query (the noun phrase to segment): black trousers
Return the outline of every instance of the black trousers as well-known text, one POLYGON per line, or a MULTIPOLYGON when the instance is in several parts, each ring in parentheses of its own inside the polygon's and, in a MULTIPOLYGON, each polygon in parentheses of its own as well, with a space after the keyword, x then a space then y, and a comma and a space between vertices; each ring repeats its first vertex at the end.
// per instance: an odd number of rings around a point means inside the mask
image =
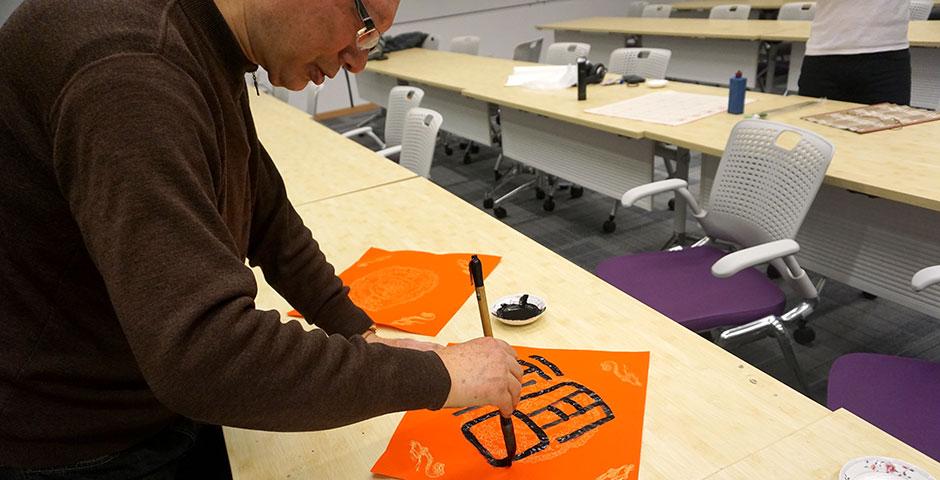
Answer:
POLYGON ((888 102, 903 105, 909 105, 911 92, 911 59, 909 49, 865 54, 843 55, 805 56, 799 81, 799 94, 804 96, 821 97, 836 100, 867 104, 888 102))

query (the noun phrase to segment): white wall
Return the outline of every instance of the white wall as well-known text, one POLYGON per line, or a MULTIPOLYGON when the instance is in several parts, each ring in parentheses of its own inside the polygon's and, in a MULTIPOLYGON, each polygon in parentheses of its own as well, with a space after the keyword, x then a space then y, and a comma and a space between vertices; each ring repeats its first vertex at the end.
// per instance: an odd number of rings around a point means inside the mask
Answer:
MULTIPOLYGON (((515 45, 526 41, 543 38, 546 45, 553 40, 553 33, 534 29, 537 24, 595 16, 623 16, 627 10, 628 0, 543 0, 537 1, 513 0, 516 5, 502 8, 480 10, 477 5, 488 6, 511 3, 506 0, 434 0, 450 4, 450 9, 460 13, 395 23, 388 33, 393 34, 414 31, 420 31, 436 35, 440 40, 440 50, 448 50, 451 37, 463 35, 475 35, 481 38, 480 55, 507 58, 511 58, 515 45)), ((319 113, 350 107, 345 81, 341 72, 336 78, 325 82, 319 98, 319 113)), ((419 11, 414 8, 430 0, 401 0, 400 12, 407 18, 419 17, 419 11)), ((290 103, 302 108, 306 103, 306 92, 291 94, 290 103)), ((365 101, 357 97, 354 78, 352 78, 354 99, 357 105, 365 101)), ((435 9, 434 14, 442 13, 435 9)))

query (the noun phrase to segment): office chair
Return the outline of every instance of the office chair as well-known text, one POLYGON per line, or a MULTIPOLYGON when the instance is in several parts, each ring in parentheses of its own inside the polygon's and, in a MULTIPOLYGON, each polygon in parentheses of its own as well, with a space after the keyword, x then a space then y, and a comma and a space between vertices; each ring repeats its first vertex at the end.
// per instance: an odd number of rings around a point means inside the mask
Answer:
POLYGON ((723 347, 771 336, 776 339, 801 388, 806 391, 806 383, 792 348, 790 326, 797 325, 796 340, 806 344, 813 339, 813 332, 805 323, 817 304, 819 287, 813 284, 795 258, 800 246, 793 240, 820 186, 833 155, 833 145, 814 133, 780 123, 750 119, 739 122, 733 129, 720 162, 706 209, 700 208, 688 189, 686 180, 669 179, 633 188, 623 195, 622 204, 629 207, 642 198, 670 191, 682 196, 708 236, 690 247, 615 257, 601 262, 595 270, 599 277, 693 331, 716 333, 715 341, 723 347), (803 300, 797 305, 784 313, 786 299, 783 291, 753 266, 768 262, 776 266, 803 300), (716 242, 740 246, 740 250, 728 253, 716 247, 716 242))
POLYGON ((306 88, 307 96, 307 106, 306 110, 315 121, 316 117, 318 108, 318 100, 319 94, 323 87, 322 85, 316 85, 311 82, 306 88))
POLYGON ((709 14, 709 19, 745 20, 749 18, 751 6, 746 4, 733 4, 731 5, 720 5, 712 7, 709 14))
POLYGON ((934 3, 933 0, 910 0, 910 20, 917 21, 928 20, 934 3))
POLYGON ((520 61, 532 62, 534 63, 539 61, 541 54, 543 39, 539 39, 525 42, 518 45, 514 48, 513 60, 520 61))
POLYGON ((550 45, 547 49, 545 63, 553 65, 569 65, 577 63, 578 58, 588 56, 590 52, 591 48, 590 44, 575 42, 557 42, 550 45))
MULTIPOLYGON (((773 91, 778 68, 778 62, 788 63, 788 59, 790 48, 790 43, 774 42, 764 42, 762 48, 766 50, 767 60, 766 72, 764 90, 769 92, 773 91)), ((816 6, 816 2, 793 2, 782 5, 778 12, 777 21, 812 21, 814 17, 816 6)), ((787 71, 783 67, 780 71, 787 71)))
POLYGON ((430 178, 430 172, 438 133, 443 120, 441 115, 437 112, 426 108, 412 108, 407 112, 405 120, 399 159, 399 164, 417 174, 426 178, 430 178))
MULTIPOLYGON (((619 48, 612 52, 609 61, 609 72, 625 75, 636 75, 649 79, 661 79, 665 78, 668 65, 671 55, 671 51, 667 49, 643 48, 619 48)), ((678 148, 672 145, 659 144, 656 150, 656 155, 663 158, 669 178, 673 178, 676 174, 676 168, 673 163, 678 160, 678 148)), ((620 204, 620 200, 614 200, 608 219, 602 224, 602 230, 606 233, 613 233, 616 229, 616 217, 620 204)), ((674 208, 674 203, 670 203, 670 208, 674 208)))
POLYGON ((479 51, 480 38, 476 36, 458 36, 451 39, 450 51, 458 53, 462 53, 472 55, 477 55, 479 51))
MULTIPOLYGON (((459 36, 452 38, 450 46, 450 51, 460 53, 472 55, 477 55, 479 51, 480 38, 476 36, 459 36)), ((463 164, 469 164, 471 160, 470 155, 478 152, 478 146, 471 141, 461 140, 458 147, 465 150, 463 160, 463 164)), ((443 139, 445 155, 453 155, 453 148, 449 141, 449 134, 443 139)))
POLYGON ((608 72, 623 75, 636 75, 648 79, 664 79, 671 56, 671 51, 667 49, 651 48, 619 48, 612 51, 608 64, 608 72))
POLYGON ((671 14, 672 10, 672 6, 667 4, 651 4, 644 7, 642 11, 641 17, 648 18, 669 18, 671 14))
POLYGON ((419 88, 410 86, 396 86, 391 89, 389 94, 385 125, 385 140, 380 139, 375 133, 371 126, 361 127, 342 133, 343 136, 349 138, 360 135, 365 135, 371 138, 378 144, 384 155, 388 156, 399 151, 403 132, 405 119, 409 110, 419 106, 425 92, 419 88))
POLYGON ((643 13, 643 9, 649 4, 645 1, 635 1, 628 4, 627 9, 626 16, 631 17, 641 17, 643 13))
MULTIPOLYGON (((853 353, 838 358, 833 364, 829 372, 827 405, 831 409, 845 408, 895 437, 940 462, 940 367, 940 363, 917 359, 870 353, 853 353)), ((912 286, 917 292, 940 282, 940 266, 932 266, 917 272, 912 279, 912 286)))

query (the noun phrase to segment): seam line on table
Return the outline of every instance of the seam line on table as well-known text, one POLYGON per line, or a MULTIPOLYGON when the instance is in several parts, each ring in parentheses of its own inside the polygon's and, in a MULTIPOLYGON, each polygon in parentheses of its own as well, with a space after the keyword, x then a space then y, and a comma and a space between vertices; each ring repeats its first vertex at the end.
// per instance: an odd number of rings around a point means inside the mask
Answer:
POLYGON ((390 185, 417 178, 419 178, 418 174, 413 176, 407 177, 387 182, 342 193, 332 195, 314 200, 292 204, 295 208, 307 205, 348 195, 365 191, 390 185))

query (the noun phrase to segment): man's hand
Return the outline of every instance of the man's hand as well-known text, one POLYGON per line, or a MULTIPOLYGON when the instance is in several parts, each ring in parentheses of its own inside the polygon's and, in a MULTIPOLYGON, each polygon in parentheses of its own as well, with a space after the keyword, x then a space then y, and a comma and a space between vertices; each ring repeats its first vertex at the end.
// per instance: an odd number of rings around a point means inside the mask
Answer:
POLYGON ((392 339, 381 337, 369 330, 362 335, 366 342, 371 343, 380 343, 388 346, 400 348, 407 348, 422 351, 436 351, 445 348, 441 345, 436 343, 403 338, 399 339, 392 339))
POLYGON ((491 338, 480 338, 463 343, 449 346, 436 351, 442 360, 451 377, 451 388, 444 407, 462 407, 484 405, 495 405, 504 417, 511 415, 519 401, 521 389, 522 367, 517 363, 515 351, 505 342, 491 338))

